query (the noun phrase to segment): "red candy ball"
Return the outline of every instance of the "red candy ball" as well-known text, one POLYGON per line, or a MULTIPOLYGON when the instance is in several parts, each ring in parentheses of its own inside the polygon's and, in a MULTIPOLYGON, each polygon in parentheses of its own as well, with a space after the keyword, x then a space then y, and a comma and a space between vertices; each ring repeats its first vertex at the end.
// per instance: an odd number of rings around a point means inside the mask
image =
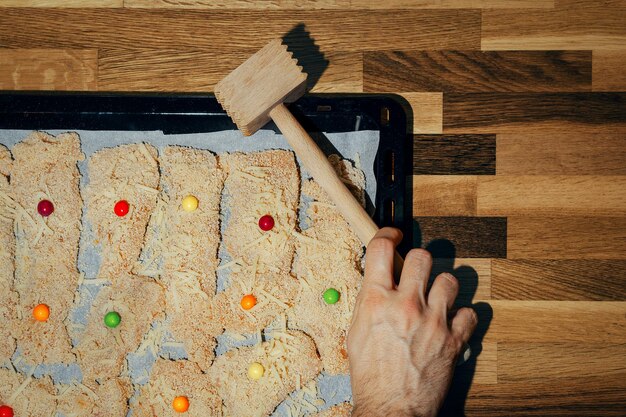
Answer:
POLYGON ((0 405, 0 417, 14 417, 14 413, 12 408, 6 405, 2 405, 1 407, 0 405))
POLYGON ((115 204, 114 209, 115 214, 120 217, 124 217, 129 211, 129 207, 130 209, 129 203, 125 200, 120 200, 115 204))
POLYGON ((50 215, 54 212, 54 206, 52 202, 48 200, 42 200, 38 203, 37 208, 38 212, 41 216, 46 217, 50 215))
POLYGON ((270 215, 264 215, 259 219, 259 223, 258 223, 261 230, 265 231, 269 231, 270 230, 274 227, 275 223, 273 217, 270 215))

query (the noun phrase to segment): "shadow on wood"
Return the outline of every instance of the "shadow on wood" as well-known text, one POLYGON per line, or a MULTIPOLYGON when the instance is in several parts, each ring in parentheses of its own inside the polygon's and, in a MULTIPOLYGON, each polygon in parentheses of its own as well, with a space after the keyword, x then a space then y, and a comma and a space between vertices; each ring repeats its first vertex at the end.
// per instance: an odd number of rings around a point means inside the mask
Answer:
POLYGON ((287 46, 287 50, 293 53, 293 57, 297 59, 299 65, 302 66, 304 72, 308 74, 306 91, 309 91, 315 86, 329 65, 329 62, 316 44, 315 41, 307 30, 304 23, 300 23, 283 36, 283 43, 287 46))
MULTIPOLYGON (((487 303, 483 302, 473 303, 480 277, 474 268, 464 265, 454 268, 456 253, 455 245, 449 240, 445 239, 437 239, 427 243, 426 248, 434 257, 433 267, 428 286, 428 291, 437 276, 445 271, 457 277, 463 277, 459 279, 460 285, 459 294, 456 299, 453 311, 462 307, 472 307, 478 315, 478 325, 469 342, 471 353, 470 359, 465 363, 456 367, 451 387, 439 415, 456 417, 465 415, 465 404, 476 373, 477 360, 483 351, 482 342, 493 318, 493 308, 487 303)), ((421 235, 416 237, 421 240, 421 235)))

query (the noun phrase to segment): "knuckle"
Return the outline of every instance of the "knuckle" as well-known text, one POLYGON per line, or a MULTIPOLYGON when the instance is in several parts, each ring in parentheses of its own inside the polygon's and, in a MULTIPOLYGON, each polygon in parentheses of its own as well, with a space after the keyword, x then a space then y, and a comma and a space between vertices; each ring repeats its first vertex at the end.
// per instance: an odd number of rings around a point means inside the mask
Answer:
POLYGON ((458 289, 459 287, 459 283, 457 278, 451 274, 446 272, 439 274, 438 279, 441 280, 447 286, 450 288, 454 289, 458 289))
POLYGON ((478 316, 475 310, 471 308, 465 308, 467 311, 470 327, 471 325, 473 329, 477 324, 478 322, 478 316))
POLYGON ((416 261, 425 262, 432 262, 432 255, 427 250, 421 249, 411 249, 408 253, 406 257, 406 258, 410 258, 416 261))
POLYGON ((404 316, 413 317, 418 316, 421 312, 420 306, 413 299, 407 298, 399 298, 394 304, 394 313, 400 314, 404 316))
POLYGON ((424 330, 430 334, 445 335, 448 329, 446 325, 444 325, 443 321, 437 318, 431 316, 427 318, 427 319, 424 325, 424 330))
POLYGON ((381 308, 385 304, 387 300, 387 296, 384 292, 374 289, 367 290, 362 290, 359 296, 359 305, 368 310, 375 310, 381 308))
POLYGON ((367 247, 367 252, 382 253, 389 253, 394 251, 395 247, 394 242, 390 238, 384 237, 374 237, 369 243, 367 247))
POLYGON ((449 340, 449 344, 452 351, 458 354, 462 349, 464 344, 460 337, 458 337, 450 336, 449 340))

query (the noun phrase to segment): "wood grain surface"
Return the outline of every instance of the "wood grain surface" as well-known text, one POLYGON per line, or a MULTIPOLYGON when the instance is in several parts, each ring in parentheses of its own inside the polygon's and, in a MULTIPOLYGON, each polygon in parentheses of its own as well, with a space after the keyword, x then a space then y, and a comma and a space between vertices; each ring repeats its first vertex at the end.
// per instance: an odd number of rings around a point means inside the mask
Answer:
POLYGON ((568 301, 621 301, 626 299, 626 260, 600 260, 578 259, 556 260, 531 260, 493 259, 488 276, 492 298, 503 300, 545 300, 568 301))
POLYGON ((626 416, 626 137, 626 1, 617 0, 266 0, 0 0, 0 90, 39 90, 211 92, 218 81, 272 38, 284 37, 310 75, 310 91, 332 93, 380 93, 397 95, 409 112, 413 165, 406 180, 412 193, 413 244, 429 249, 435 257, 432 278, 443 271, 454 273, 461 283, 456 305, 473 305, 479 316, 479 328, 470 342, 474 357, 458 369, 441 416, 626 416))
POLYGON ((557 131, 507 133, 498 134, 496 141, 496 174, 502 175, 626 175, 626 145, 626 130, 622 132, 616 132, 600 127, 596 133, 582 132, 577 129, 564 129, 557 131))
POLYGON ((539 131, 563 129, 582 130, 591 128, 601 132, 605 126, 623 128, 626 123, 626 93, 454 93, 444 94, 444 105, 443 126, 444 132, 463 132, 487 133, 539 131))
POLYGON ((392 52, 365 52, 363 60, 364 91, 379 92, 407 89, 411 91, 440 92, 563 92, 591 91, 591 51, 407 51, 394 51, 392 52))
POLYGON ((413 174, 432 175, 466 175, 470 174, 487 175, 494 175, 496 167, 496 135, 474 135, 453 134, 449 135, 415 135, 413 139, 413 174))

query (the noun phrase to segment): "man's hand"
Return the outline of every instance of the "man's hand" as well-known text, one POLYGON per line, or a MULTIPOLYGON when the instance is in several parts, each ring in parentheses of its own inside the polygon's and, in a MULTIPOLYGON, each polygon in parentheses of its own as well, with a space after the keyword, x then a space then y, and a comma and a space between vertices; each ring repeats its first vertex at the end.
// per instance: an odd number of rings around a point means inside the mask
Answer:
POLYGON ((433 260, 426 250, 412 249, 406 257, 399 285, 395 285, 393 279, 393 261, 395 248, 403 237, 398 229, 382 228, 367 246, 364 281, 358 297, 347 342, 354 404, 353 416, 435 416, 441 406, 450 385, 457 357, 476 327, 478 317, 471 308, 461 308, 450 318, 449 313, 458 292, 458 282, 452 275, 445 273, 438 275, 427 296, 426 291, 433 260))

